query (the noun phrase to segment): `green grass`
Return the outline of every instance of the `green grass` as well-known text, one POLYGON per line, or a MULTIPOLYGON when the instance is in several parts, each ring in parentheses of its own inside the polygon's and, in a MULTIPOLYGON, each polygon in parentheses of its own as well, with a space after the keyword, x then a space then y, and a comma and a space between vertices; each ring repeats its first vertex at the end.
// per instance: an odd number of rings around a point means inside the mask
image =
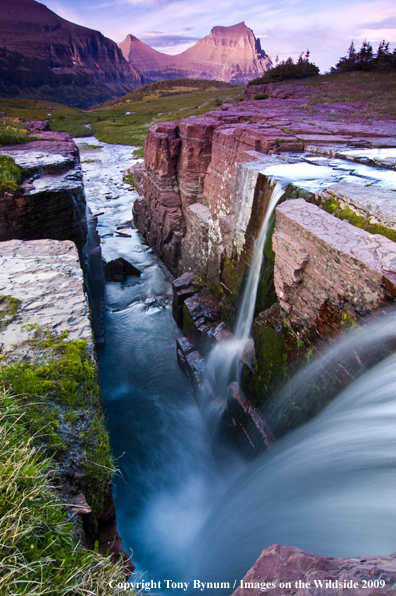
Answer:
POLYGON ((20 168, 16 165, 14 160, 10 157, 2 155, 0 155, 0 193, 9 192, 15 192, 20 189, 20 185, 22 178, 22 172, 20 168))
POLYGON ((193 115, 201 115, 211 110, 218 109, 222 103, 232 100, 243 92, 243 88, 238 86, 217 87, 215 82, 204 81, 204 89, 196 85, 201 82, 184 80, 182 86, 179 81, 166 81, 155 84, 156 89, 149 85, 123 97, 93 107, 88 110, 82 110, 47 101, 20 99, 0 99, 0 110, 6 117, 20 117, 26 120, 49 120, 52 130, 67 132, 75 137, 95 136, 102 142, 139 146, 143 147, 149 125, 155 122, 175 120, 193 115), (88 129, 87 124, 92 125, 88 129))
POLYGON ((40 354, 29 361, 8 362, 3 358, 0 370, 0 384, 14 395, 23 395, 34 396, 25 419, 27 432, 32 435, 40 434, 40 447, 45 450, 46 455, 53 457, 55 461, 61 461, 69 446, 66 436, 59 432, 60 422, 66 417, 76 425, 79 447, 84 455, 83 460, 85 471, 79 488, 84 494, 96 520, 101 511, 113 467, 113 464, 101 408, 96 366, 87 352, 87 346, 84 340, 68 341, 65 334, 57 336, 50 332, 33 328, 34 337, 21 344, 28 348, 31 354, 40 354), (78 422, 85 411, 88 415, 87 423, 82 424, 78 422), (40 429, 46 430, 41 434, 40 429))
POLYGON ((15 144, 20 144, 27 143, 29 140, 28 135, 29 131, 23 127, 23 123, 21 123, 15 120, 10 120, 6 121, 0 120, 0 146, 10 145, 15 144))
POLYGON ((0 451, 0 549, 2 564, 0 568, 0 593, 25 596, 62 596, 66 595, 81 596, 88 594, 103 595, 120 594, 124 591, 109 588, 109 582, 125 582, 126 576, 122 563, 114 565, 109 558, 76 546, 72 537, 73 525, 67 520, 65 512, 49 479, 51 460, 45 456, 45 450, 37 447, 39 436, 46 429, 38 430, 34 435, 29 432, 29 420, 31 408, 35 406, 31 396, 12 395, 3 390, 0 394, 0 430, 1 434, 0 451))
MULTIPOLYGON (((314 95, 308 100, 313 109, 317 105, 336 103, 360 102, 355 113, 350 113, 351 116, 363 121, 369 121, 374 118, 396 118, 396 73, 358 72, 354 73, 334 73, 308 79, 306 85, 314 90, 314 95)), ((342 119, 342 115, 334 114, 334 119, 342 119)))

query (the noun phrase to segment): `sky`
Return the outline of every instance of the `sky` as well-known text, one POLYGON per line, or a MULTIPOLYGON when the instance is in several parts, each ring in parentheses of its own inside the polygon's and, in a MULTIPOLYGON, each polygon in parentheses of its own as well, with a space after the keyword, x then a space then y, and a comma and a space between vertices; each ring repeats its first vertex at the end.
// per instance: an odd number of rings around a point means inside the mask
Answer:
POLYGON ((260 38, 262 48, 275 59, 277 55, 281 61, 290 56, 295 59, 309 48, 312 60, 324 73, 345 55, 352 39, 358 50, 364 40, 371 41, 375 50, 382 39, 389 40, 391 49, 396 48, 396 0, 255 0, 242 4, 241 0, 113 0, 39 0, 46 6, 64 18, 78 24, 101 31, 105 35, 119 44, 130 33, 156 49, 169 54, 177 54, 191 46, 199 39, 208 34, 213 26, 230 26, 243 21, 252 29, 256 37, 260 38))

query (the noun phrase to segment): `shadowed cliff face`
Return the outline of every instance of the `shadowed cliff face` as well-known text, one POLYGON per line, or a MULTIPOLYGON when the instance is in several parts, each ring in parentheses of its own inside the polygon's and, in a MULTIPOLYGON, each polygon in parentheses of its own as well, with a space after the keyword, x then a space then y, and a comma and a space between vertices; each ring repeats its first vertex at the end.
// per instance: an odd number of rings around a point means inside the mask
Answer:
POLYGON ((151 80, 160 80, 178 77, 193 78, 213 79, 240 84, 245 84, 250 80, 261 75, 272 66, 271 58, 261 48, 260 41, 255 38, 253 31, 243 23, 228 27, 214 27, 209 35, 201 39, 191 48, 176 56, 172 56, 159 52, 148 46, 132 35, 128 35, 126 39, 119 46, 125 58, 151 80))
POLYGON ((90 88, 91 102, 84 99, 87 104, 120 95, 139 87, 142 83, 142 78, 135 68, 123 58, 122 53, 114 42, 96 31, 68 22, 34 0, 0 0, 0 47, 7 50, 7 59, 3 56, 2 80, 9 78, 22 95, 37 97, 37 86, 49 83, 49 87, 57 87, 57 76, 61 79, 62 86, 59 91, 59 100, 64 102, 63 86, 68 84, 77 87, 68 102, 74 106, 81 104, 81 93, 90 88), (15 78, 15 68, 28 68, 29 74, 27 86, 22 76, 15 78), (37 69, 33 63, 18 64, 21 55, 38 61, 37 69), (43 68, 48 71, 42 81, 42 72, 43 68))

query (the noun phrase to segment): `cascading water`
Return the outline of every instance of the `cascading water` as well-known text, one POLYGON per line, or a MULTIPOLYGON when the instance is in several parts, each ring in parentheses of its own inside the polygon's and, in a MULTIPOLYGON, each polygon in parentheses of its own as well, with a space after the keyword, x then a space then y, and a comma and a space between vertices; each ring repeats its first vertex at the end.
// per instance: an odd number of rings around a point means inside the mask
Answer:
POLYGON ((236 380, 239 381, 242 364, 241 356, 249 340, 253 321, 259 280, 263 259, 264 248, 272 215, 284 191, 280 183, 275 183, 267 208, 263 223, 256 243, 253 257, 237 318, 235 336, 230 340, 217 344, 210 353, 207 366, 210 377, 213 381, 217 393, 222 396, 226 396, 228 386, 230 382, 233 368, 236 364, 236 380))
MULTIPOLYGON (((301 396, 306 383, 318 385, 315 367, 321 375, 337 361, 353 375, 363 374, 328 406, 317 418, 280 440, 275 447, 241 469, 229 470, 226 464, 213 462, 211 440, 194 401, 187 381, 177 366, 173 344, 178 331, 172 319, 170 305, 171 277, 129 223, 132 195, 121 181, 121 173, 132 161, 130 147, 99 145, 95 139, 88 139, 100 148, 82 150, 86 193, 93 212, 98 214, 102 251, 107 259, 124 256, 142 271, 140 278, 130 278, 124 283, 107 283, 105 290, 106 345, 98 356, 105 415, 115 456, 122 474, 113 480, 119 530, 126 550, 134 549, 134 561, 140 572, 147 572, 147 579, 183 581, 232 581, 241 579, 265 546, 278 542, 329 555, 388 554, 396 550, 395 506, 396 488, 395 424, 396 420, 396 357, 392 356, 365 373, 361 347, 373 343, 373 349, 396 338, 396 315, 390 314, 383 320, 351 334, 289 384, 273 405, 273 416, 277 418, 291 392, 301 396), (121 225, 130 238, 117 237, 116 228, 121 225)), ((246 314, 239 316, 237 338, 245 341, 249 335, 255 299, 246 292, 246 314)))
MULTIPOLYGON (((235 484, 215 507, 193 546, 191 557, 191 576, 204 577, 209 581, 232 581, 241 578, 258 557, 263 548, 275 543, 296 546, 308 551, 331 556, 347 556, 389 554, 396 550, 396 356, 392 355, 365 373, 344 391, 314 420, 285 437, 272 449, 250 464, 235 484)), ((391 337, 396 338, 396 312, 390 316, 347 337, 332 349, 331 358, 343 358, 346 352, 354 354, 371 337, 377 339, 377 346, 391 337)), ((319 376, 313 363, 304 374, 305 381, 314 384, 319 376)), ((293 389, 293 379, 288 389, 293 389)))

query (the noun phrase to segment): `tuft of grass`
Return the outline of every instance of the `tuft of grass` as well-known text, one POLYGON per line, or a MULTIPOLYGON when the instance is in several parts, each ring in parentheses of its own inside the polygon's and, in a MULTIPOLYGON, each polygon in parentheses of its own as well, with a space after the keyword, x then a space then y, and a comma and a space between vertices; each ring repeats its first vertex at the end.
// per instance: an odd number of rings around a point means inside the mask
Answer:
POLYGON ((51 460, 45 457, 44 451, 36 446, 40 431, 34 435, 28 432, 29 410, 33 404, 27 396, 15 396, 4 390, 0 394, 0 542, 2 564, 0 568, 0 593, 22 596, 62 596, 66 595, 81 596, 92 594, 104 596, 125 593, 121 588, 109 588, 109 581, 115 586, 126 581, 126 572, 123 562, 113 564, 110 558, 84 549, 75 544, 72 535, 73 524, 68 521, 65 512, 49 479, 51 460))
POLYGON ((0 120, 0 146, 19 144, 23 144, 29 141, 29 131, 23 127, 23 123, 21 123, 16 120, 7 120, 9 121, 0 120))
POLYGON ((15 163, 14 159, 8 156, 0 155, 0 193, 9 192, 15 192, 20 190, 21 186, 20 186, 22 178, 22 171, 15 163))
POLYGON ((21 303, 19 299, 6 295, 0 295, 0 328, 5 327, 15 319, 19 308, 21 303))

